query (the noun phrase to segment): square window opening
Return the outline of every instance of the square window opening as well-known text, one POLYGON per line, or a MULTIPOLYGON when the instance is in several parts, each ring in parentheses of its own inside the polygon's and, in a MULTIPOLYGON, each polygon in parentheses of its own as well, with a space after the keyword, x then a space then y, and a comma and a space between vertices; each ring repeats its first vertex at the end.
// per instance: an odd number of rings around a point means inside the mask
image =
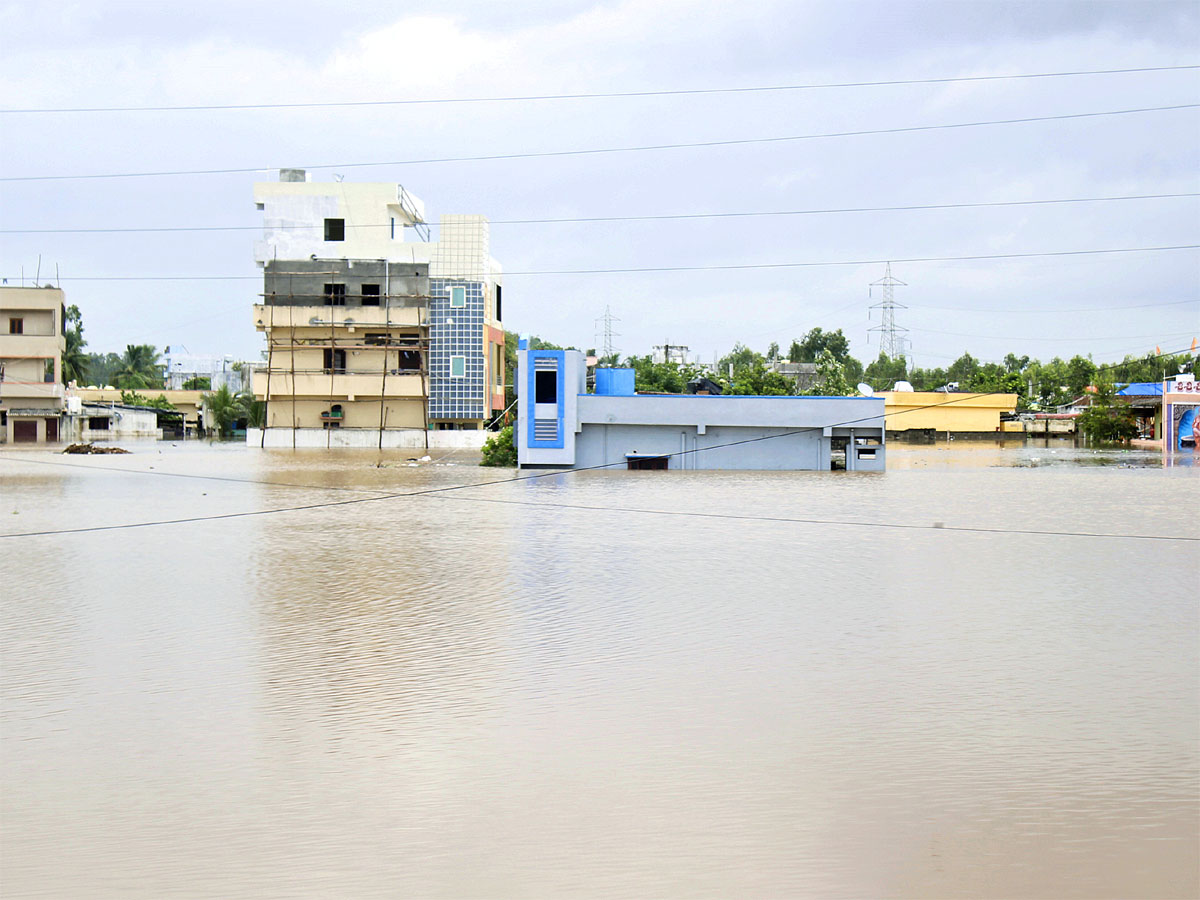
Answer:
POLYGON ((346 350, 326 348, 323 351, 323 365, 325 374, 344 374, 346 370, 346 350))
POLYGON ((557 371, 536 371, 535 376, 535 403, 557 403, 557 389, 558 375, 557 371))
POLYGON ((23 334, 23 318, 15 317, 9 318, 9 333, 17 335, 23 334))
POLYGON ((336 284, 326 283, 324 286, 324 299, 325 305, 334 306, 345 306, 346 285, 342 284, 336 284))
POLYGON ((380 285, 376 284, 361 284, 361 306, 380 306, 380 285))
POLYGON ((345 240, 345 220, 340 218, 326 218, 324 221, 324 240, 331 242, 341 242, 345 240))

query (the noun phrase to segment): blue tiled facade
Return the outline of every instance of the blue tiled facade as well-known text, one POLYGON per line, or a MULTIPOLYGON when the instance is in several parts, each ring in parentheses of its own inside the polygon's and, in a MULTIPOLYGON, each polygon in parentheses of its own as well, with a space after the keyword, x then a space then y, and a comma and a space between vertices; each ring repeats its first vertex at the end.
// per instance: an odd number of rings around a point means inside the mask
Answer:
POLYGON ((482 282, 447 279, 430 279, 429 334, 429 419, 484 419, 485 378, 484 333, 484 286, 482 282), (453 285, 466 287, 466 306, 459 308, 451 308, 450 289, 453 285), (452 375, 451 360, 455 356, 463 356, 464 368, 461 377, 452 375))

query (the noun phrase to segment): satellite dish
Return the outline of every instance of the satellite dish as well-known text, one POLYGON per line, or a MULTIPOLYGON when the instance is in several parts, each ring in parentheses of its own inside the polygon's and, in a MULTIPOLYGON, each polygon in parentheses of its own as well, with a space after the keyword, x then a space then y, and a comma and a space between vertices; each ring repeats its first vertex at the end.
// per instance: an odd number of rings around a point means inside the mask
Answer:
POLYGON ((865 383, 859 383, 856 388, 860 394, 865 397, 869 397, 873 396, 873 390, 869 384, 865 383))

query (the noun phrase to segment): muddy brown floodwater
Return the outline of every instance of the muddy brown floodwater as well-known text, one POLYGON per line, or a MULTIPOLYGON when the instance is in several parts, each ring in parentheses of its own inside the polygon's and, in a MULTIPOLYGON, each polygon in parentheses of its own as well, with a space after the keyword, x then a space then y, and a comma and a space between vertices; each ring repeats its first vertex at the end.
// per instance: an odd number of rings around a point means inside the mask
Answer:
POLYGON ((0 894, 7 898, 518 897, 1194 897, 1200 894, 1200 635, 1198 619, 1200 468, 1148 454, 1080 451, 1066 445, 891 447, 888 473, 587 472, 389 499, 367 498, 509 477, 460 455, 410 466, 404 453, 258 451, 240 446, 134 444, 130 456, 66 457, 49 452, 0 450, 0 532, 23 534, 190 518, 172 525, 0 538, 0 894), (246 517, 204 517, 333 501, 365 501, 246 517))

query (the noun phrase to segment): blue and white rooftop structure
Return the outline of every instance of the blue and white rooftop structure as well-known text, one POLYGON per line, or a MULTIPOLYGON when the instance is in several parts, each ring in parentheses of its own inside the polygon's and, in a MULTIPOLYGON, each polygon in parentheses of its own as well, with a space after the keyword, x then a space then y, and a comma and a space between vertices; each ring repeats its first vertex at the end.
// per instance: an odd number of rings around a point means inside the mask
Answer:
POLYGON ((587 393, 584 355, 574 350, 530 350, 525 339, 519 343, 517 376, 518 408, 516 439, 520 467, 788 470, 830 470, 836 445, 846 444, 846 470, 881 471, 885 466, 884 399, 873 397, 784 397, 774 396, 635 394, 632 369, 597 369, 596 393, 587 393))

